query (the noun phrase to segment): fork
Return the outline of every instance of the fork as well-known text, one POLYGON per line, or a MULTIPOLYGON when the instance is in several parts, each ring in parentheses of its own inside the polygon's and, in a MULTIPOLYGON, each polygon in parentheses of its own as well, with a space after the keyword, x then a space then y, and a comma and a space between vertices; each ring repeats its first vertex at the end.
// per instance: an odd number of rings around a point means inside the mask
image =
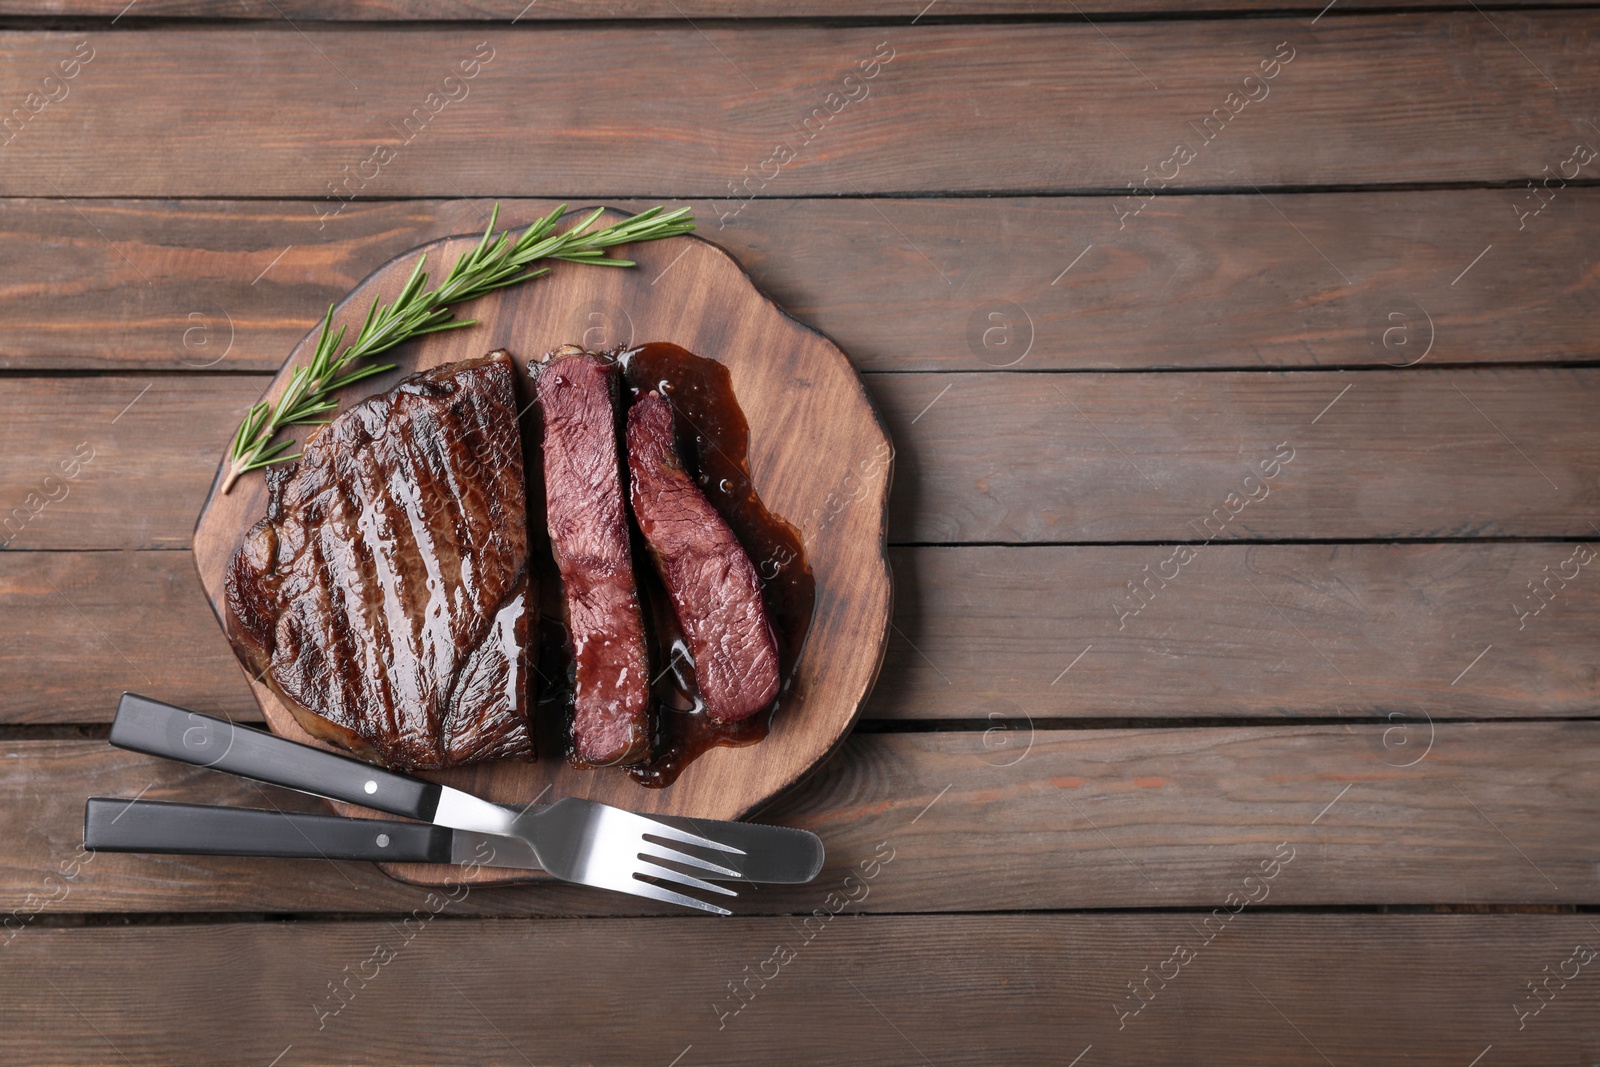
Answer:
POLYGON ((671 846, 702 848, 731 858, 745 855, 742 849, 609 805, 572 797, 519 813, 448 786, 429 782, 133 694, 124 693, 109 738, 116 747, 167 758, 451 828, 497 835, 511 848, 526 847, 542 869, 557 878, 723 915, 730 910, 676 890, 683 888, 735 898, 738 892, 678 868, 686 868, 725 878, 739 878, 742 872, 671 846))

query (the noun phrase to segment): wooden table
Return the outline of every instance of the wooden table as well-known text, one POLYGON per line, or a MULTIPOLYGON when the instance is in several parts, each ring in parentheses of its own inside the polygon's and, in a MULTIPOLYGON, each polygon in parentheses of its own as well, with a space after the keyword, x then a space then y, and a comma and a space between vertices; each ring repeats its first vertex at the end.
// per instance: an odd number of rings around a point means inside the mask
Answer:
POLYGON ((0 564, 0 914, 0 1060, 32 1064, 1062 1064, 1587 1064, 1600 1058, 1600 770, 1597 707, 1600 355, 1600 13, 1592 3, 1202 0, 632 0, 425 4, 408 0, 4 0, 0 52, 0 505, 7 522, 0 564), (557 203, 686 203, 785 308, 836 338, 857 362, 898 446, 890 532, 897 598, 890 652, 860 726, 838 757, 769 817, 822 834, 831 860, 814 885, 746 893, 733 920, 699 918, 596 892, 533 887, 432 895, 359 864, 80 854, 81 811, 91 793, 262 805, 255 786, 110 749, 106 726, 122 689, 246 718, 258 714, 195 579, 188 547, 195 513, 236 418, 321 310, 395 253, 478 225, 496 198, 514 223, 557 203))

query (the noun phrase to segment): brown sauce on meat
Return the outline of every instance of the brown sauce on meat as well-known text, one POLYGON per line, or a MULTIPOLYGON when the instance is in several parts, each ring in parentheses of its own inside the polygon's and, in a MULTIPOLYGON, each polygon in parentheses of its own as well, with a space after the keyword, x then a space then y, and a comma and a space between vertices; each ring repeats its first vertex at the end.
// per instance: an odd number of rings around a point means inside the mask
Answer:
POLYGON ((752 483, 748 465, 748 425, 736 399, 726 367, 716 361, 695 355, 676 345, 657 342, 619 353, 625 383, 634 393, 656 389, 671 399, 678 420, 680 456, 708 499, 733 530, 758 570, 777 632, 784 677, 789 679, 803 647, 814 604, 815 584, 797 527, 766 509, 752 483))
MULTIPOLYGON (((690 657, 670 599, 637 533, 633 531, 635 579, 645 620, 656 718, 656 738, 651 760, 625 769, 638 782, 653 789, 670 785, 688 764, 714 746, 747 746, 763 739, 792 682, 813 614, 816 584, 797 528, 767 509, 755 491, 748 467, 748 424, 734 394, 727 368, 670 343, 650 343, 613 354, 623 373, 622 409, 638 394, 658 390, 672 400, 677 422, 679 457, 713 507, 729 525, 758 571, 766 607, 776 632, 780 664, 780 692, 769 708, 736 723, 718 724, 705 715, 698 699, 690 657)), ((560 734, 572 708, 572 654, 564 627, 555 569, 546 545, 534 553, 546 595, 540 621, 538 725, 540 751, 561 751, 560 734)))
POLYGON ((686 765, 712 747, 750 745, 765 737, 785 692, 789 690, 811 620, 815 597, 815 581, 797 528, 767 509, 754 489, 748 465, 749 426, 734 394, 726 366, 669 343, 650 343, 616 354, 629 393, 659 391, 671 400, 677 420, 679 456, 707 499, 728 524, 755 565, 762 584, 765 603, 777 636, 781 678, 779 694, 770 708, 738 723, 713 724, 699 706, 685 644, 664 588, 645 556, 637 569, 642 596, 647 597, 658 717, 656 753, 650 763, 628 769, 632 778, 650 787, 669 786, 686 765))
POLYGON ((714 746, 743 747, 765 739, 782 693, 769 707, 737 722, 716 723, 705 712, 696 687, 692 662, 666 588, 648 561, 638 574, 641 599, 644 603, 653 676, 652 692, 656 714, 656 739, 651 761, 626 768, 629 776, 653 789, 670 785, 690 762, 714 746))
MULTIPOLYGON (((798 529, 766 508, 750 481, 749 428, 725 366, 664 341, 613 353, 622 371, 622 412, 637 394, 657 390, 672 400, 678 431, 678 458, 746 550, 762 582, 762 594, 778 640, 779 690, 770 708, 735 723, 715 723, 703 712, 694 683, 694 670, 668 593, 634 530, 634 577, 644 616, 657 723, 653 757, 646 764, 625 768, 633 780, 657 790, 673 783, 686 766, 717 745, 740 747, 762 740, 792 684, 816 600, 816 585, 798 529)), ((562 613, 562 592, 546 538, 534 530, 533 564, 539 572, 542 601, 539 623, 539 700, 534 716, 541 753, 565 750, 565 732, 573 704, 573 661, 562 613)))

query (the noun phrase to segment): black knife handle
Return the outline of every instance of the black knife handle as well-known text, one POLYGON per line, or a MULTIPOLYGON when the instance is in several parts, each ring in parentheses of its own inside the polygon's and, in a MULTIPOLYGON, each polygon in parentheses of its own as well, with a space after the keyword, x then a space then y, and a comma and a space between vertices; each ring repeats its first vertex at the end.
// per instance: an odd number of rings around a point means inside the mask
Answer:
POLYGON ((330 815, 96 797, 87 800, 84 827, 84 847, 99 851, 443 863, 451 862, 453 830, 426 824, 353 819, 330 815))
POLYGON ((442 793, 440 786, 262 732, 133 694, 124 692, 109 737, 114 746, 213 769, 331 799, 347 801, 392 814, 432 822, 442 793))

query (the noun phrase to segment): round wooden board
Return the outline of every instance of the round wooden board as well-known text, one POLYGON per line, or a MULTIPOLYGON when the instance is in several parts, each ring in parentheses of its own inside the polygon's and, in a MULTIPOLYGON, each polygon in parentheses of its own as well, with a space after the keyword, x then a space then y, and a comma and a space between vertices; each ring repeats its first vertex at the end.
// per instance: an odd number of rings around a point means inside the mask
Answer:
MULTIPOLYGON (((556 263, 548 276, 489 295, 459 310, 479 325, 418 339, 379 357, 398 369, 357 386, 343 404, 389 389, 405 373, 505 347, 525 372, 528 360, 568 342, 595 349, 665 340, 726 364, 751 430, 749 458, 753 481, 767 506, 799 527, 816 580, 816 610, 793 683, 765 740, 749 748, 714 748, 689 765, 670 787, 645 788, 617 769, 579 770, 547 745, 534 762, 502 761, 431 774, 431 778, 500 802, 521 803, 564 796, 586 797, 636 811, 729 820, 752 814, 824 761, 848 733, 875 679, 888 637, 892 584, 886 553, 886 507, 894 454, 888 436, 848 358, 829 339, 791 318, 760 292, 729 253, 702 238, 686 236, 624 247, 618 254, 638 261, 631 270, 556 263)), ((223 572, 246 530, 264 515, 266 491, 260 474, 246 475, 227 496, 219 493, 222 467, 197 522, 193 548, 202 583, 219 620, 225 611, 223 572)), ((473 234, 433 242, 390 261, 360 284, 334 312, 352 336, 373 299, 391 300, 423 253, 435 279, 479 238, 473 234)), ((314 744, 271 688, 252 677, 250 683, 272 730, 297 741, 314 744)), ((422 884, 460 883, 462 868, 398 863, 383 868, 397 878, 422 884)), ((309 359, 316 331, 296 347, 264 395, 275 398, 292 368, 309 359)), ((476 882, 545 881, 543 873, 480 869, 476 882)), ((525 373, 517 384, 523 405, 532 398, 525 373)), ((344 815, 376 815, 354 806, 334 805, 344 815)), ((553 736, 546 724, 536 724, 541 740, 553 736)), ((542 502, 530 500, 530 510, 542 515, 542 502)))

